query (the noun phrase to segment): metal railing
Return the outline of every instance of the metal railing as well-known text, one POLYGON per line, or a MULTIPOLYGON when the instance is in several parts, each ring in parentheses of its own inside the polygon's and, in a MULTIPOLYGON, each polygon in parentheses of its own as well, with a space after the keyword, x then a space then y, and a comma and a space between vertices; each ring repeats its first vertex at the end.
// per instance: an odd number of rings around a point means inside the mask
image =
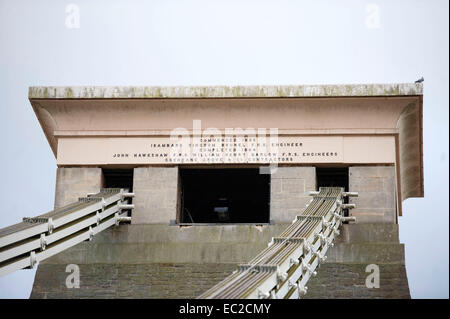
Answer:
POLYGON ((125 203, 125 198, 135 197, 133 193, 128 193, 127 189, 110 188, 101 189, 99 193, 91 194, 75 202, 42 215, 30 218, 25 217, 22 222, 0 229, 0 276, 25 268, 33 268, 36 263, 50 257, 75 245, 86 240, 91 240, 94 235, 114 225, 131 220, 127 215, 127 211, 133 209, 134 205, 125 203))
POLYGON ((306 284, 310 277, 315 275, 318 264, 326 259, 325 255, 329 247, 333 246, 333 240, 339 233, 339 228, 343 221, 354 221, 354 217, 343 217, 343 209, 355 208, 355 204, 342 204, 345 196, 357 196, 357 193, 344 192, 344 188, 332 187, 321 187, 318 192, 310 192, 312 199, 302 214, 296 217, 291 225, 287 227, 279 237, 274 237, 266 248, 247 264, 239 265, 238 269, 222 281, 198 297, 202 299, 223 299, 246 298, 251 299, 262 298, 284 299, 301 298, 307 291, 306 284))

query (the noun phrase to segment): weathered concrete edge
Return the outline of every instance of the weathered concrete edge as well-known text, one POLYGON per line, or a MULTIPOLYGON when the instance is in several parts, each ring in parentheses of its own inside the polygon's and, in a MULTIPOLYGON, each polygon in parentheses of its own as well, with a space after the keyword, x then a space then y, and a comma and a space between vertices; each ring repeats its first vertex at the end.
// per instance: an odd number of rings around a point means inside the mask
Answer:
MULTIPOLYGON (((93 241, 88 241, 81 243, 42 262, 42 264, 65 264, 69 263, 82 264, 113 263, 126 264, 163 263, 246 263, 266 247, 271 238, 280 234, 281 230, 286 228, 286 224, 266 226, 260 229, 252 226, 221 226, 180 228, 166 225, 137 224, 135 225, 126 225, 116 228, 111 228, 95 236, 93 241)), ((393 224, 352 224, 343 226, 335 246, 329 250, 327 262, 359 263, 397 263, 404 264, 404 245, 398 242, 398 226, 393 224)))
POLYGON ((284 97, 332 97, 373 96, 396 96, 423 95, 423 87, 422 83, 394 83, 390 84, 368 84, 302 85, 268 86, 176 86, 170 87, 148 86, 33 86, 29 87, 29 99, 92 99, 115 98, 131 99, 134 98, 243 98, 284 97))

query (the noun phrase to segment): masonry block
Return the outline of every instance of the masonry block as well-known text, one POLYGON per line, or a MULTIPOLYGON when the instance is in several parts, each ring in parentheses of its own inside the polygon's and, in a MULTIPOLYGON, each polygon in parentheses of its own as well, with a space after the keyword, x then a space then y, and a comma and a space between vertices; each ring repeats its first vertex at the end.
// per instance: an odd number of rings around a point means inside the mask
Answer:
POLYGON ((291 222, 295 217, 297 215, 301 213, 309 202, 311 198, 305 193, 316 189, 316 182, 315 167, 278 167, 275 173, 271 175, 271 197, 270 210, 271 218, 276 223, 282 223, 291 222))
POLYGON ((349 190, 360 193, 358 197, 350 198, 348 202, 356 204, 356 208, 351 210, 350 213, 357 218, 357 223, 396 223, 397 212, 396 205, 396 178, 394 166, 353 166, 349 168, 349 190))
POLYGON ((134 202, 135 208, 132 215, 132 224, 168 224, 172 220, 176 219, 177 211, 178 167, 139 167, 134 169, 133 190, 135 194, 134 202))
POLYGON ((101 168, 81 167, 60 167, 57 168, 55 198, 55 209, 71 203, 77 201, 79 197, 85 197, 89 193, 94 193, 99 192, 103 184, 103 176, 101 168))

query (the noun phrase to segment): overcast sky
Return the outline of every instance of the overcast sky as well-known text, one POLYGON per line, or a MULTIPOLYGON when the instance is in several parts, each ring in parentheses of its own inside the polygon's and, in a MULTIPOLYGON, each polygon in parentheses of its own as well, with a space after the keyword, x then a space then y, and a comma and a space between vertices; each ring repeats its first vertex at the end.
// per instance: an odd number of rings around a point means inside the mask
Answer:
MULTIPOLYGON (((449 119, 449 82, 448 1, 344 1, 110 1, 0 1, 0 163, 2 206, 0 213, 0 228, 19 222, 24 216, 34 216, 53 209, 54 199, 56 162, 27 97, 28 86, 65 85, 250 85, 379 83, 411 82, 425 76, 423 113, 425 199, 408 199, 403 204, 404 216, 400 218, 400 238, 406 247, 406 265, 412 298, 449 298, 448 246, 449 184, 449 119)), ((22 270, 0 278, 0 298, 29 298, 35 270, 22 270)))

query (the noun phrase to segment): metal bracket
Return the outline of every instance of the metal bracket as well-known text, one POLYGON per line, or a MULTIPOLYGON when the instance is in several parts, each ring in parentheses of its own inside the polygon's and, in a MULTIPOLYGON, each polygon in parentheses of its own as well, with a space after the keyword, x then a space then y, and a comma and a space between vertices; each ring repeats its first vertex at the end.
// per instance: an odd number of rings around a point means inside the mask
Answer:
POLYGON ((342 204, 341 207, 343 209, 352 209, 356 208, 356 205, 354 204, 342 204))
POLYGON ((310 266, 306 264, 304 260, 302 262, 302 269, 304 273, 305 271, 309 273, 310 274, 315 277, 317 274, 317 272, 312 270, 310 266))
POLYGON ((99 211, 96 211, 96 225, 98 226, 100 224, 101 218, 99 211))
POLYGON ((321 247, 322 246, 326 243, 326 236, 320 233, 318 234, 317 235, 317 236, 319 239, 321 243, 321 247))
POLYGON ((102 196, 101 200, 102 204, 102 213, 104 211, 106 206, 106 202, 104 198, 102 196))
POLYGON ((299 282, 297 285, 298 292, 299 296, 299 298, 307 293, 308 288, 305 286, 304 286, 299 282))
POLYGON ((40 245, 41 251, 44 251, 46 247, 47 243, 46 238, 44 233, 42 233, 40 237, 40 245))
POLYGON ((114 218, 116 218, 115 224, 118 225, 122 222, 131 222, 131 217, 122 216, 118 216, 114 218))
POLYGON ((34 268, 35 265, 37 261, 35 252, 33 251, 31 251, 30 256, 30 267, 31 269, 34 268))
POLYGON ((54 224, 52 218, 50 217, 47 222, 48 224, 48 233, 51 234, 52 234, 52 233, 54 229, 54 224))
POLYGON ((124 189, 121 189, 120 192, 120 200, 122 201, 126 198, 131 198, 135 197, 135 193, 125 192, 124 189))
POLYGON ((304 252, 306 252, 306 253, 310 252, 312 248, 311 249, 311 244, 308 240, 304 240, 303 245, 304 252))
POLYGON ((336 212, 333 212, 333 214, 338 221, 341 221, 343 217, 342 215, 336 212))
POLYGON ((258 290, 258 298, 261 299, 268 299, 270 297, 270 293, 265 293, 260 290, 258 290))
POLYGON ((322 216, 322 226, 326 228, 330 226, 331 224, 331 223, 326 221, 324 216, 323 218, 322 216))
POLYGON ((345 197, 357 197, 359 196, 358 192, 344 192, 343 195, 345 197))
POLYGON ((135 205, 134 207, 134 204, 122 204, 122 203, 121 201, 118 205, 120 211, 128 209, 134 209, 135 205))
POLYGON ((333 227, 333 234, 334 232, 335 236, 338 236, 340 233, 339 228, 338 230, 339 226, 337 223, 335 227, 333 227))
POLYGON ((92 241, 94 234, 94 230, 93 232, 92 226, 89 226, 89 241, 92 241))
POLYGON ((290 266, 295 265, 299 265, 299 263, 300 263, 298 259, 290 258, 290 263, 289 261, 290 266))
POLYGON ((327 258, 328 257, 322 254, 318 251, 317 251, 313 253, 315 254, 314 255, 318 258, 319 262, 324 262, 327 258))
POLYGON ((280 283, 286 280, 288 275, 286 274, 288 273, 285 273, 277 272, 277 279, 279 283, 280 283))

